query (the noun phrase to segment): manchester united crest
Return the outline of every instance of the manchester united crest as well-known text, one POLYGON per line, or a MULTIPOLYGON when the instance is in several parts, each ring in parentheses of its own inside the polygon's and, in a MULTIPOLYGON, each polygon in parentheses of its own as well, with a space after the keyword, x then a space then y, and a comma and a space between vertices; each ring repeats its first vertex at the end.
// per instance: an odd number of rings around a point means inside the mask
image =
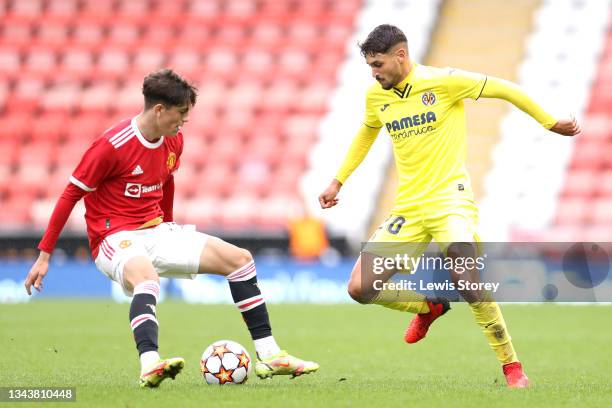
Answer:
POLYGON ((168 157, 167 162, 167 166, 168 170, 169 170, 173 169, 176 163, 176 154, 173 152, 171 152, 168 157))
POLYGON ((424 105, 429 106, 433 105, 435 103, 436 99, 436 97, 434 93, 430 91, 426 91, 422 96, 422 101, 424 105))

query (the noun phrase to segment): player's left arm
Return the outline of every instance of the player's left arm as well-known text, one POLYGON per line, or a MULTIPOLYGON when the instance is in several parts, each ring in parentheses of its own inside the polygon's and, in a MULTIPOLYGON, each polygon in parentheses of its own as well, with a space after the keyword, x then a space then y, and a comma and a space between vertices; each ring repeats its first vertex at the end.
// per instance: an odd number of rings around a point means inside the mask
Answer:
POLYGON ((173 207, 175 191, 175 185, 174 176, 180 167, 182 154, 184 147, 184 137, 181 131, 176 137, 178 144, 176 152, 176 161, 162 188, 162 198, 159 204, 163 214, 163 222, 174 222, 173 213, 173 207))
POLYGON ((580 127, 574 117, 560 119, 556 119, 546 111, 538 104, 523 90, 517 85, 509 81, 494 77, 488 76, 483 86, 480 97, 502 99, 511 103, 532 117, 547 129, 559 134, 567 136, 574 136, 580 132, 580 127))
POLYGON ((159 205, 163 213, 163 222, 173 222, 173 205, 175 186, 174 179, 174 175, 170 174, 163 186, 162 191, 163 195, 159 205))

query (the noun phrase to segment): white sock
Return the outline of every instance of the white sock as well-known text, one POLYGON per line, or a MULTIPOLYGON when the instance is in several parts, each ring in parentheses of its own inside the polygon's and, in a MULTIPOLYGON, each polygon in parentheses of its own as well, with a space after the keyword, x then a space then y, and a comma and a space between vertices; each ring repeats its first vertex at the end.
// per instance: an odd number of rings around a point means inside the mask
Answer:
POLYGON ((254 344, 257 354, 261 360, 277 354, 281 351, 275 340, 273 336, 269 336, 261 339, 254 340, 254 344))
POLYGON ((157 351, 150 351, 143 353, 140 355, 141 369, 141 374, 145 372, 145 370, 149 369, 150 367, 160 359, 160 357, 157 351))

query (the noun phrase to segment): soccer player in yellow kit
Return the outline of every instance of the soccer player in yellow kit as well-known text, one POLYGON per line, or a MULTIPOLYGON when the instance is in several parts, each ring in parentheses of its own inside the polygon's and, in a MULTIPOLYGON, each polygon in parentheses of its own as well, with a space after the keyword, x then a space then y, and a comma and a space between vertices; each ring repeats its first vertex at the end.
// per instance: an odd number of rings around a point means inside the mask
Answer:
MULTIPOLYGON (((450 68, 439 68, 420 65, 410 60, 405 34, 395 26, 382 25, 375 28, 359 47, 376 81, 367 91, 365 118, 335 178, 319 197, 321 208, 330 208, 338 203, 337 196, 344 182, 363 160, 382 128, 386 129, 391 139, 399 180, 396 200, 390 216, 379 228, 369 242, 388 243, 392 242, 428 244, 433 237, 448 257, 459 256, 455 246, 479 242, 476 230, 478 212, 474 200, 469 177, 465 167, 466 145, 466 129, 463 99, 496 98, 510 102, 531 116, 547 129, 570 137, 581 131, 574 118, 556 120, 513 83, 497 78, 450 68)), ((367 288, 373 279, 373 271, 361 267, 363 253, 355 264, 348 286, 349 295, 360 303, 375 303, 391 309, 416 313, 405 334, 405 342, 414 343, 424 338, 433 321, 450 309, 449 301, 441 297, 429 298, 416 292, 410 292, 402 298, 391 299, 367 288)), ((498 305, 492 298, 473 297, 471 293, 460 292, 468 302, 476 320, 501 364, 509 387, 518 388, 528 387, 529 383, 515 352, 504 320, 498 305)))

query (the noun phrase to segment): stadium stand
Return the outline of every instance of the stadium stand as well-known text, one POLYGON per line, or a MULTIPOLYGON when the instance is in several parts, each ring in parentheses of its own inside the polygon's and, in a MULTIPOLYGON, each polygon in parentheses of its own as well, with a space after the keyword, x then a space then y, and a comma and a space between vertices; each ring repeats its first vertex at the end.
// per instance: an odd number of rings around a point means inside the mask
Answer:
MULTIPOLYGON (((196 83, 200 90, 199 102, 185 127, 186 149, 177 183, 176 213, 178 222, 196 222, 208 230, 255 231, 279 232, 285 228, 288 217, 302 206, 297 184, 308 165, 307 154, 319 136, 317 127, 327 110, 362 1, 300 0, 289 2, 270 0, 183 0, 168 2, 152 0, 1 0, 0 5, 0 74, 4 79, 0 85, 0 207, 0 228, 41 230, 79 157, 93 138, 118 119, 137 114, 142 105, 140 90, 143 76, 155 69, 169 66, 196 83)), ((67 227, 82 230, 82 211, 75 211, 67 227)))
POLYGON ((485 182, 485 195, 481 207, 481 234, 490 241, 523 240, 565 241, 582 240, 609 241, 611 237, 609 220, 612 210, 609 193, 609 175, 612 146, 610 142, 610 92, 612 88, 610 76, 610 13, 609 2, 605 0, 583 1, 544 1, 534 16, 534 29, 526 45, 526 55, 519 72, 519 81, 534 97, 554 114, 567 116, 570 112, 576 114, 583 127, 582 134, 574 138, 562 138, 549 133, 521 112, 515 109, 502 121, 502 138, 493 151, 494 165, 485 182))

